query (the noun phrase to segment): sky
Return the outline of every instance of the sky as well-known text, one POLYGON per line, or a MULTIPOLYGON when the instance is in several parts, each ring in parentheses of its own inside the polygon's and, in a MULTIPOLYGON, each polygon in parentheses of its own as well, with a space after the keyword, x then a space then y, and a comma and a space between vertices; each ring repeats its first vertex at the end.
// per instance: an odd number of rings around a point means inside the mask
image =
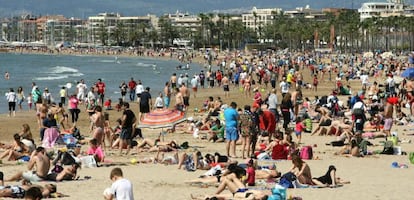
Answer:
MULTIPOLYGON (((66 17, 73 17, 85 19, 89 16, 93 16, 99 13, 108 12, 120 13, 125 16, 141 16, 149 14, 161 15, 166 13, 187 12, 191 14, 208 13, 213 11, 240 10, 250 10, 255 6, 258 8, 281 8, 284 10, 289 10, 308 5, 312 8, 319 9, 328 7, 333 8, 352 8, 356 9, 360 7, 363 2, 373 1, 371 0, 0 0, 0 17, 7 17, 25 14, 32 14, 38 16, 62 14, 66 17)), ((406 0, 407 3, 413 5, 414 0, 406 0)), ((374 0, 377 1, 386 1, 384 0, 374 0)))

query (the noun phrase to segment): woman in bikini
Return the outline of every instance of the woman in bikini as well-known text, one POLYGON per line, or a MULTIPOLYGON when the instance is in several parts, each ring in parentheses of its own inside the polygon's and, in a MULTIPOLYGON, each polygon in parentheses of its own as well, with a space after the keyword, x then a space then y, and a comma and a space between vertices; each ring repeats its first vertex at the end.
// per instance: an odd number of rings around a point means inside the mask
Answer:
POLYGON ((309 165, 300 158, 299 155, 293 154, 292 157, 292 163, 293 165, 289 171, 290 171, 295 174, 299 183, 303 184, 314 185, 313 180, 312 182, 312 177, 309 165))
POLYGON ((251 95, 251 91, 250 93, 251 87, 251 76, 249 75, 247 75, 246 79, 244 81, 244 86, 243 84, 244 90, 244 92, 246 97, 250 97, 251 95))
POLYGON ((14 134, 14 141, 12 147, 4 152, 0 155, 0 159, 2 159, 6 157, 8 157, 8 161, 12 161, 20 159, 29 159, 30 157, 30 153, 31 153, 28 147, 22 142, 21 143, 21 138, 19 134, 15 133, 17 134, 14 134))

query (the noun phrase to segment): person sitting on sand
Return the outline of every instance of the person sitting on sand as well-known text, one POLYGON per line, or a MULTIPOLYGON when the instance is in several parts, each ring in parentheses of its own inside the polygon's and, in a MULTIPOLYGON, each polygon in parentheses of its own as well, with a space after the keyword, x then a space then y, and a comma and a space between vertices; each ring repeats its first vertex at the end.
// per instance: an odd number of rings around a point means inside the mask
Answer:
POLYGON ((320 136, 324 127, 328 127, 331 126, 332 122, 332 117, 331 119, 330 115, 322 115, 319 121, 319 124, 318 125, 312 133, 311 136, 315 135, 317 132, 320 136))
POLYGON ((293 165, 289 171, 295 174, 300 184, 314 185, 312 178, 311 171, 309 165, 301 159, 299 155, 295 154, 292 154, 291 159, 292 157, 292 163, 293 165))
POLYGON ((25 144, 29 149, 30 152, 34 151, 36 147, 29 125, 25 123, 22 126, 21 132, 19 134, 21 138, 21 142, 25 144))
POLYGON ((191 154, 183 153, 179 158, 178 169, 181 169, 184 164, 187 171, 194 171, 198 169, 207 170, 208 170, 212 167, 209 165, 211 161, 207 159, 210 159, 208 158, 204 159, 200 151, 197 151, 191 154))
POLYGON ((230 174, 222 178, 222 180, 215 194, 219 194, 225 190, 227 187, 229 190, 233 195, 237 193, 242 193, 248 190, 248 189, 242 181, 234 174, 230 174))
POLYGON ((70 181, 70 180, 74 180, 79 177, 77 177, 77 171, 80 167, 81 166, 77 163, 75 163, 71 165, 66 167, 63 167, 62 171, 58 172, 57 171, 53 171, 48 174, 47 174, 45 179, 49 181, 57 181, 57 182, 65 180, 70 181))
POLYGON ((104 160, 104 153, 101 147, 101 146, 98 145, 98 143, 97 139, 93 139, 89 141, 89 143, 90 147, 88 149, 86 153, 89 155, 93 155, 97 163, 105 161, 104 160))
POLYGON ((14 135, 14 141, 12 147, 8 149, 0 155, 0 160, 6 157, 7 157, 8 161, 14 161, 19 159, 23 159, 23 160, 27 161, 31 158, 29 156, 31 152, 30 151, 29 147, 24 144, 21 140, 21 138, 19 134, 17 133, 15 134, 14 135))
POLYGON ((363 132, 359 131, 355 133, 350 142, 350 144, 344 146, 339 152, 335 152, 335 156, 336 155, 350 154, 351 156, 360 157, 366 154, 367 153, 367 149, 366 148, 368 144, 368 141, 364 140, 362 137, 362 133, 363 132))
POLYGON ((50 165, 50 160, 48 156, 47 157, 45 148, 41 147, 37 147, 35 151, 32 154, 29 161, 28 166, 28 171, 26 172, 19 172, 14 175, 8 179, 5 179, 5 181, 17 181, 22 179, 33 182, 44 180, 49 171, 50 165))

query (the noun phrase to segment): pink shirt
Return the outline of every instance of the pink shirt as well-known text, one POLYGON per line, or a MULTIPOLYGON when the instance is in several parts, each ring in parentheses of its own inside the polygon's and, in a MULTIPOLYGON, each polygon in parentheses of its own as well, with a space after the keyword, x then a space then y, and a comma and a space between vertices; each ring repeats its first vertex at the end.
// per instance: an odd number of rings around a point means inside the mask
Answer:
POLYGON ((248 167, 246 171, 246 172, 248 176, 246 181, 248 186, 254 186, 255 184, 255 169, 252 167, 248 167))
POLYGON ((76 97, 71 97, 69 101, 69 105, 70 109, 77 109, 79 101, 78 100, 76 97))
POLYGON ((303 132, 303 128, 304 130, 306 128, 302 122, 298 122, 300 123, 296 123, 295 127, 295 131, 298 132, 303 132))
POLYGON ((89 147, 88 151, 87 149, 87 154, 90 155, 95 155, 100 159, 98 160, 103 161, 104 155, 103 151, 101 147, 97 147, 95 148, 89 147))

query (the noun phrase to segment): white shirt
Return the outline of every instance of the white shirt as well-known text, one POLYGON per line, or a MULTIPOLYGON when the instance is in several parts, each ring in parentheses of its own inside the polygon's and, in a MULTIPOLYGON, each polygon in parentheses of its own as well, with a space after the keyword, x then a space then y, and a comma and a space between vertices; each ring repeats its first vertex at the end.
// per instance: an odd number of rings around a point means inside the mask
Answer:
POLYGON ((111 193, 116 200, 134 200, 133 192, 133 188, 132 183, 128 180, 124 178, 120 179, 119 179, 112 183, 111 189, 111 193))
POLYGON ((162 97, 158 96, 156 99, 154 104, 156 108, 163 108, 164 107, 164 103, 162 97))
POLYGON ((280 83, 281 93, 288 93, 289 91, 289 85, 284 81, 283 81, 280 83))
POLYGON ((269 106, 269 109, 275 109, 277 108, 277 104, 278 102, 277 95, 273 93, 269 96, 268 102, 269 106))
POLYGON ((360 77, 362 84, 367 84, 368 82, 368 75, 364 74, 365 75, 361 75, 360 77))
POLYGON ((136 87, 136 94, 141 94, 144 90, 144 86, 142 84, 138 84, 136 87))
POLYGON ((16 102, 16 100, 17 96, 15 92, 8 92, 7 94, 6 92, 6 97, 8 102, 16 102))
POLYGON ((77 86, 78 93, 80 93, 84 94, 87 88, 86 84, 82 83, 79 83, 77 86))

